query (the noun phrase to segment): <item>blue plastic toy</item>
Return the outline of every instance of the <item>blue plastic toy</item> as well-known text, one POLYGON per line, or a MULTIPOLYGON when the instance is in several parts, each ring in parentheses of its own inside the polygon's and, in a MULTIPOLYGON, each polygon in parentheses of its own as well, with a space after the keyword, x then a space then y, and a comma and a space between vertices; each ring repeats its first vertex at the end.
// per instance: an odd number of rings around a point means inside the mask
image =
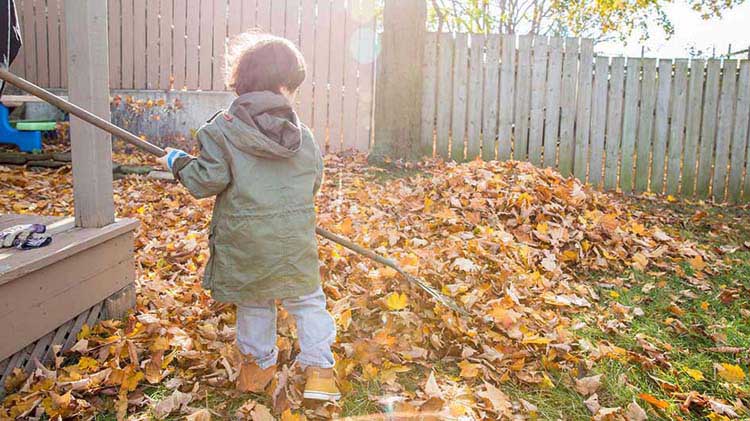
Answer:
POLYGON ((22 152, 42 151, 42 134, 38 131, 21 131, 17 130, 10 125, 9 118, 9 109, 0 103, 0 143, 11 144, 17 145, 22 152))

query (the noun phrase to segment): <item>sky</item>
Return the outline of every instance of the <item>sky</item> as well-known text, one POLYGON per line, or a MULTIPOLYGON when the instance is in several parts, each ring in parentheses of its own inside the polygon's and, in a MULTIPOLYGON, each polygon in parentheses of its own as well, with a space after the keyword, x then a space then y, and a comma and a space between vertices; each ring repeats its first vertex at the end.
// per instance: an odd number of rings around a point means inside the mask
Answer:
POLYGON ((679 0, 666 7, 667 14, 675 29, 675 34, 667 40, 663 31, 654 31, 650 39, 643 44, 634 36, 625 46, 619 41, 597 44, 596 52, 609 55, 640 56, 642 44, 645 48, 645 56, 650 57, 659 57, 670 58, 687 57, 690 46, 707 51, 709 56, 714 46, 717 55, 725 54, 730 43, 733 51, 737 51, 747 49, 750 42, 750 1, 745 2, 729 11, 724 11, 722 19, 715 18, 707 21, 702 19, 698 13, 692 10, 685 4, 679 0))

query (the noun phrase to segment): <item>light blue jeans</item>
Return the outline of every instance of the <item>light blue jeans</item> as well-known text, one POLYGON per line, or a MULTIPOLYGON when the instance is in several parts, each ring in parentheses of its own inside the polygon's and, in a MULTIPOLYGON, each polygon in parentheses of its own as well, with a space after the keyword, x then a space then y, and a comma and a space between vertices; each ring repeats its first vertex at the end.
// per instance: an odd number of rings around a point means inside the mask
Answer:
MULTIPOLYGON (((335 362, 331 348, 336 336, 336 327, 333 319, 326 309, 326 298, 321 287, 314 292, 304 296, 282 300, 282 307, 295 318, 301 351, 296 360, 303 367, 310 366, 324 368, 332 368, 335 362)), ((277 363, 278 349, 276 345, 277 325, 277 312, 274 300, 247 301, 237 305, 237 343, 240 350, 243 354, 252 356, 260 367, 264 369, 277 363)))

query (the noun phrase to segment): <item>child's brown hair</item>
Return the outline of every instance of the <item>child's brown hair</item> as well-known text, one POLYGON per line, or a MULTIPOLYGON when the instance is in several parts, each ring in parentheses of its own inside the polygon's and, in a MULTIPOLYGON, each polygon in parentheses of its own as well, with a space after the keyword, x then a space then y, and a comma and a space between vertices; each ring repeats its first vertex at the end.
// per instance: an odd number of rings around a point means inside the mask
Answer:
POLYGON ((228 84, 238 95, 258 91, 271 91, 279 94, 282 87, 291 93, 297 90, 306 77, 306 66, 304 58, 296 46, 290 41, 284 38, 252 31, 241 35, 233 40, 229 59, 228 84))

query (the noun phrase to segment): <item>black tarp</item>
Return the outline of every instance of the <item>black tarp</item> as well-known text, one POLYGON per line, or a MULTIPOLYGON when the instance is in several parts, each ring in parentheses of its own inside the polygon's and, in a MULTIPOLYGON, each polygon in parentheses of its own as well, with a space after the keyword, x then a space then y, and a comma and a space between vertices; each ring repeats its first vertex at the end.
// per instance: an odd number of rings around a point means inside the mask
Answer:
MULTIPOLYGON (((22 46, 21 31, 16 12, 15 0, 0 0, 0 65, 7 69, 14 60, 22 46)), ((4 80, 0 88, 0 95, 2 95, 2 91, 5 85, 4 80)))

